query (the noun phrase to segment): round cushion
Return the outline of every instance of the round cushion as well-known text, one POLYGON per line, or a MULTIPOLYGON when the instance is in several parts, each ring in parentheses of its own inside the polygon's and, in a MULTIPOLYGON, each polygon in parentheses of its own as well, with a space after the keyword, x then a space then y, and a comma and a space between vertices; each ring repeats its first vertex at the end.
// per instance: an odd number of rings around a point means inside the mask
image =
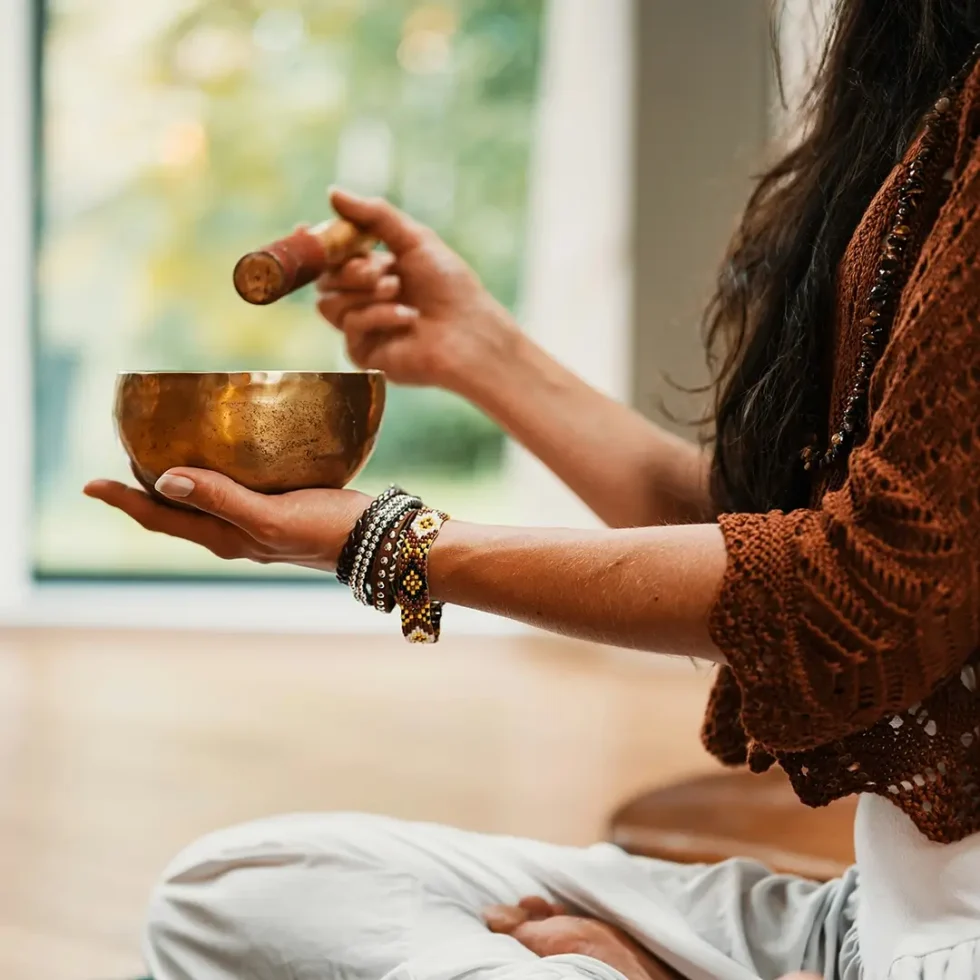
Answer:
POLYGON ((797 799, 783 770, 775 769, 758 776, 745 770, 717 773, 649 792, 620 808, 610 823, 609 840, 629 853, 684 863, 715 863, 734 857, 754 858, 776 871, 822 881, 840 876, 854 862, 853 829, 856 799, 852 797, 820 809, 808 808, 797 799))

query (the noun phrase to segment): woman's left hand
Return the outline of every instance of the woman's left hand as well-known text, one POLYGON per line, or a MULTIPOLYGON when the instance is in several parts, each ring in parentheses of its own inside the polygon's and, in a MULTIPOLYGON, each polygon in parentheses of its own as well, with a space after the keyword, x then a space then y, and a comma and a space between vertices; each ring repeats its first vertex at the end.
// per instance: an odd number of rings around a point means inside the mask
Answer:
POLYGON ((214 472, 179 467, 163 475, 155 487, 160 494, 195 510, 174 509, 144 492, 114 481, 98 480, 86 485, 85 494, 119 509, 148 530, 191 541, 203 546, 222 559, 247 559, 261 564, 288 563, 332 572, 354 524, 371 500, 356 491, 313 489, 272 496, 255 493, 214 472))

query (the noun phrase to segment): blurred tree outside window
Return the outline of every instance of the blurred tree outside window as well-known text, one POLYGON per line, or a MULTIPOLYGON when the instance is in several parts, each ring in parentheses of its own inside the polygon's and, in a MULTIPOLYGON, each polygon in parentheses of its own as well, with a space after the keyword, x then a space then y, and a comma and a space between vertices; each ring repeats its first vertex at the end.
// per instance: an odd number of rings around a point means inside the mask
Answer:
MULTIPOLYGON (((231 269, 239 254, 328 214, 325 190, 332 183, 387 197, 436 229, 466 258, 500 299, 513 307, 519 292, 544 0, 50 0, 45 9, 41 69, 40 231, 35 346, 35 572, 41 576, 269 575, 269 570, 221 563, 189 545, 153 536, 79 495, 87 478, 129 475, 110 420, 115 372, 126 370, 346 369, 340 337, 315 315, 309 290, 267 308, 248 308, 230 287, 231 269)), ((511 503, 502 468, 504 436, 471 407, 440 391, 393 389, 379 447, 357 485, 371 492, 395 478, 452 512, 475 519, 505 520, 511 503)))

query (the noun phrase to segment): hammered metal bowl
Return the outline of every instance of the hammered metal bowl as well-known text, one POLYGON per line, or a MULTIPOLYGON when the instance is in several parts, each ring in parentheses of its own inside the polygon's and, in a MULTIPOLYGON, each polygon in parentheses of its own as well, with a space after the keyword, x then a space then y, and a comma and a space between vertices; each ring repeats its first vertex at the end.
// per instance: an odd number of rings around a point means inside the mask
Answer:
POLYGON ((385 377, 377 372, 268 372, 204 373, 134 372, 118 376, 114 411, 118 434, 139 482, 150 491, 164 471, 182 465, 220 472, 249 489, 264 493, 280 493, 309 488, 342 488, 366 465, 374 447, 385 407, 385 377))

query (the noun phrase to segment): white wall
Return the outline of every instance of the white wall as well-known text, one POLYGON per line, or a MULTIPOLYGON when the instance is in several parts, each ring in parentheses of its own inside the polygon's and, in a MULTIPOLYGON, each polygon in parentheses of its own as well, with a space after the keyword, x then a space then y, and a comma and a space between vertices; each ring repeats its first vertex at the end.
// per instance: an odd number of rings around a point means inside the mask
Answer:
POLYGON ((780 23, 779 46, 783 72, 785 107, 779 105, 775 106, 777 130, 789 135, 793 134, 794 114, 808 88, 819 59, 837 0, 786 0, 784 15, 780 23))
POLYGON ((703 415, 709 398, 678 391, 678 385, 691 388, 709 381, 700 323, 726 248, 751 189, 751 179, 763 162, 770 127, 771 61, 768 0, 640 0, 637 28, 638 72, 636 183, 635 361, 633 378, 635 403, 643 412, 690 438, 696 431, 688 422, 703 415), (662 404, 680 421, 675 424, 661 412, 662 404))
POLYGON ((31 198, 30 27, 27 0, 0 0, 0 139, 0 199, 3 203, 0 225, 0 352, 2 368, 0 375, 0 603, 0 607, 22 604, 27 598, 31 479, 30 308, 32 202, 31 198))
MULTIPOLYGON (((550 0, 537 140, 532 167, 528 259, 522 317, 526 331, 565 364, 599 389, 619 399, 628 399, 632 337, 632 292, 634 67, 633 60, 634 0, 550 0)), ((589 510, 549 472, 525 452, 515 448, 514 471, 529 521, 554 526, 586 526, 598 523, 589 510)))

